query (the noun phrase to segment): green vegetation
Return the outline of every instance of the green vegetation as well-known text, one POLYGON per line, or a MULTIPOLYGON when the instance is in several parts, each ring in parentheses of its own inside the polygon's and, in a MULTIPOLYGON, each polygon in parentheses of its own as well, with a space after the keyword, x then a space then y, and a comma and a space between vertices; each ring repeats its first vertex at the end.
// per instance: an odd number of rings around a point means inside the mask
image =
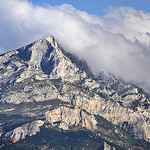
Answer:
POLYGON ((36 149, 37 150, 45 147, 48 150, 52 149, 59 150, 83 150, 81 149, 88 150, 103 150, 104 146, 103 145, 103 141, 100 137, 96 138, 95 137, 93 133, 88 131, 77 131, 65 132, 56 130, 54 129, 41 127, 41 132, 36 135, 31 137, 27 136, 26 139, 25 139, 14 144, 8 145, 2 148, 2 150, 32 150, 36 149))

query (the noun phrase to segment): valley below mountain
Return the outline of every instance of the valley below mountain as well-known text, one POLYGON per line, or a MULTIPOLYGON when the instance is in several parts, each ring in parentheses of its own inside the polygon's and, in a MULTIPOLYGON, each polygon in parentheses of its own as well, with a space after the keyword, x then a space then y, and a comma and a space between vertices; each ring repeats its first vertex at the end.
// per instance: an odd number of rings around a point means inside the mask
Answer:
POLYGON ((5 150, 8 149, 33 149, 54 149, 58 150, 62 149, 73 150, 85 149, 90 150, 122 150, 126 149, 135 150, 146 150, 150 149, 150 94, 146 93, 143 89, 133 84, 124 81, 104 71, 96 75, 92 73, 92 71, 85 61, 81 60, 72 54, 66 51, 62 48, 54 37, 47 37, 16 50, 11 51, 0 56, 0 138, 0 148, 5 150))

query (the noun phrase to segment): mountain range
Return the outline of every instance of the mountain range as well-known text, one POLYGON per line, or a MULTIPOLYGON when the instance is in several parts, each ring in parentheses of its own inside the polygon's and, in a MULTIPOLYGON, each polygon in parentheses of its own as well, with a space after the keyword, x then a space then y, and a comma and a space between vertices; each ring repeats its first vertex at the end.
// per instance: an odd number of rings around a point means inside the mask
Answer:
POLYGON ((1 149, 71 149, 112 150, 119 149, 142 150, 150 149, 150 106, 150 94, 147 93, 141 88, 132 83, 126 82, 110 74, 103 71, 95 75, 85 61, 80 59, 76 56, 66 51, 62 48, 54 37, 47 37, 42 39, 41 39, 19 49, 8 52, 0 56, 0 125, 1 149))

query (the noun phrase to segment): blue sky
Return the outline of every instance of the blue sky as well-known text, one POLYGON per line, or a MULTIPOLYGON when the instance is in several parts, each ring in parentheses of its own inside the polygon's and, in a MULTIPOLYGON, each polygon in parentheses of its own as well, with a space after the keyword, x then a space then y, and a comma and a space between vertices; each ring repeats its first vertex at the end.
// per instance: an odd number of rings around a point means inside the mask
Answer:
POLYGON ((110 6, 125 6, 132 7, 139 10, 143 10, 149 12, 150 12, 150 0, 29 0, 33 3, 37 5, 46 6, 45 4, 50 4, 52 6, 57 6, 65 3, 70 4, 77 9, 85 11, 91 14, 95 14, 100 16, 104 15, 107 10, 109 7, 110 6))

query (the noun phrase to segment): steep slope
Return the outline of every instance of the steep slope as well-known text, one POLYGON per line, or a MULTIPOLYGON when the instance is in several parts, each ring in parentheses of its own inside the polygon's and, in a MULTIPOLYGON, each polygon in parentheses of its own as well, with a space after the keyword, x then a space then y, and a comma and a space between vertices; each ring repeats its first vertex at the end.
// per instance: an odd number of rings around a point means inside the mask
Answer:
POLYGON ((40 120, 35 120, 37 121, 34 121, 30 123, 25 124, 20 127, 18 127, 14 129, 13 130, 8 132, 2 136, 2 142, 5 143, 10 142, 15 143, 20 140, 26 138, 24 137, 28 135, 31 136, 36 135, 38 131, 39 132, 40 132, 40 128, 38 128, 44 124, 44 122, 40 120))
POLYGON ((72 63, 70 59, 64 55, 62 51, 57 47, 57 43, 53 37, 48 37, 38 41, 34 43, 24 47, 18 50, 7 53, 0 57, 1 69, 0 67, 1 79, 0 78, 1 86, 0 88, 1 92, 1 101, 11 103, 19 103, 25 101, 40 101, 50 99, 57 98, 59 94, 57 88, 53 85, 52 85, 50 80, 56 80, 60 79, 70 83, 74 83, 83 79, 86 75, 86 73, 78 68, 74 63, 72 63), (42 80, 42 82, 37 84, 32 80, 37 80, 37 82, 42 80), (43 90, 35 86, 41 86, 41 87, 45 86, 43 90), (44 82, 46 82, 45 85, 40 85, 44 82), (33 89, 33 91, 30 90, 33 89), (14 99, 15 96, 15 101, 14 99))
MULTIPOLYGON (((70 122, 74 122, 73 126, 77 126, 86 127, 87 129, 94 128, 99 132, 100 130, 94 122, 97 122, 93 116, 101 116, 117 127, 117 126, 134 136, 133 138, 142 139, 150 142, 150 121, 149 117, 150 111, 149 105, 150 96, 141 89, 140 88, 116 78, 106 73, 105 71, 100 73, 99 76, 95 76, 91 71, 87 64, 71 54, 63 50, 59 45, 54 37, 46 37, 22 48, 4 54, 0 56, 0 101, 3 103, 8 103, 5 105, 19 104, 17 106, 26 104, 28 102, 40 103, 42 104, 51 101, 51 104, 38 109, 38 107, 35 112, 27 113, 25 109, 20 112, 30 117, 35 117, 34 119, 45 119, 49 116, 45 115, 46 111, 51 118, 52 114, 58 111, 63 116, 70 119, 70 122), (57 108, 55 103, 58 101, 64 105, 57 108), (91 125, 87 128, 86 122, 91 125), (73 108, 68 110, 68 106, 73 108), (83 116, 87 119, 82 120, 83 116), (40 112, 40 116, 36 115, 40 112), (76 113, 77 117, 73 117, 76 113)), ((54 128, 55 121, 58 128, 67 129, 68 131, 70 125, 67 122, 63 117, 57 116, 54 122, 52 118, 47 120, 54 128)), ((7 113, 8 108, 0 113, 7 113)), ((29 112, 31 111, 27 106, 29 112)))

